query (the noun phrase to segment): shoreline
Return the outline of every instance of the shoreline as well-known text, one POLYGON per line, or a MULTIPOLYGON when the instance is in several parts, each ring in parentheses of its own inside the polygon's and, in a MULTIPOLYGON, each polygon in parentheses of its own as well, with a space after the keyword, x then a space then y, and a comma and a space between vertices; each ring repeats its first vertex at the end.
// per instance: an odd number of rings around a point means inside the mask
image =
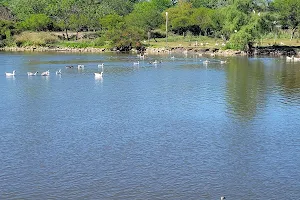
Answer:
MULTIPOLYGON (((248 52, 239 50, 234 50, 228 49, 224 50, 215 48, 209 48, 187 47, 188 48, 182 47, 161 47, 157 48, 153 47, 149 47, 144 49, 143 53, 148 54, 160 54, 183 53, 183 54, 192 53, 201 55, 203 54, 221 56, 250 56, 257 55, 274 56, 278 56, 293 55, 295 56, 300 54, 300 46, 291 46, 293 47, 285 46, 270 46, 266 47, 256 47, 252 49, 248 52)), ((55 52, 78 53, 94 53, 115 52, 121 52, 105 48, 95 48, 91 47, 83 48, 56 47, 41 47, 30 46, 26 47, 6 47, 0 48, 0 51, 9 52, 55 52)), ((135 49, 128 51, 129 52, 142 53, 135 49)))

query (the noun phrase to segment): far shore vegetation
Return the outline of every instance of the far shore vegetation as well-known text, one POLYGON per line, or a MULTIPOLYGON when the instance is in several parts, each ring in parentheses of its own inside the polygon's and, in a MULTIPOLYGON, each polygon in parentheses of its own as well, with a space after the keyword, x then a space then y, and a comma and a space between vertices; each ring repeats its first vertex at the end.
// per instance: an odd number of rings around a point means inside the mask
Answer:
POLYGON ((0 0, 0 48, 7 47, 25 47, 34 46, 38 47, 95 48, 102 48, 126 51, 136 48, 141 50, 148 47, 160 48, 164 47, 207 48, 242 50, 246 51, 256 46, 300 46, 300 1, 292 0, 100 0, 0 0))

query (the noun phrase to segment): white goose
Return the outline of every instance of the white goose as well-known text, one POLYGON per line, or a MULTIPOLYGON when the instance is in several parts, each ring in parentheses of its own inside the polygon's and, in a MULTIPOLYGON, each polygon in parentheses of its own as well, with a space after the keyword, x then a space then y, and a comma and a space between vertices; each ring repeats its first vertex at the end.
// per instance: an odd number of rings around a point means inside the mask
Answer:
POLYGON ((41 76, 49 76, 50 74, 49 70, 46 71, 41 73, 41 76))
POLYGON ((156 59, 155 61, 151 63, 154 65, 157 65, 158 63, 158 61, 156 59))
POLYGON ((205 60, 204 62, 203 60, 203 64, 207 65, 210 61, 209 60, 205 60))
POLYGON ((103 64, 102 66, 102 71, 100 72, 96 72, 94 73, 96 80, 98 78, 102 78, 103 72, 103 64))
POLYGON ((98 68, 101 68, 99 67, 103 68, 104 67, 104 63, 100 63, 102 64, 98 64, 98 68))
POLYGON ((139 61, 135 62, 134 61, 133 65, 139 65, 139 61))
POLYGON ((56 75, 60 75, 61 74, 61 70, 60 68, 57 72, 56 70, 56 75))
POLYGON ((300 62, 300 58, 298 57, 294 57, 294 61, 298 62, 299 60, 300 62))
POLYGON ((226 61, 222 61, 221 59, 220 63, 222 64, 226 64, 228 62, 226 61))
POLYGON ((78 69, 84 69, 84 65, 78 65, 78 69))
POLYGON ((293 54, 290 58, 290 56, 286 56, 286 60, 289 61, 293 61, 294 60, 294 56, 293 54))
POLYGON ((95 74, 94 72, 95 78, 102 78, 103 72, 104 71, 100 72, 95 72, 95 74))
POLYGON ((38 71, 34 72, 36 73, 31 72, 27 72, 27 75, 30 76, 36 76, 38 73, 38 71))
POLYGON ((138 57, 143 60, 145 59, 145 55, 143 54, 144 55, 140 54, 139 53, 138 57))
POLYGON ((14 69, 12 73, 6 72, 5 71, 6 76, 14 76, 16 71, 14 69))

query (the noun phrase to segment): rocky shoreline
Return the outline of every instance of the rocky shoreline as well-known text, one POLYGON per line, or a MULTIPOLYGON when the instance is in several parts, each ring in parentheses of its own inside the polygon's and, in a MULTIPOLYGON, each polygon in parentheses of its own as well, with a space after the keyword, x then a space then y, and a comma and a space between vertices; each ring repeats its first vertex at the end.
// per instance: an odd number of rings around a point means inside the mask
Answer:
MULTIPOLYGON (((192 48, 194 47, 188 48, 180 47, 158 48, 149 47, 144 49, 142 53, 151 54, 160 54, 181 53, 185 53, 183 54, 192 53, 213 55, 224 56, 249 56, 256 55, 273 56, 296 55, 300 54, 300 46, 269 46, 267 47, 256 47, 252 49, 247 52, 246 51, 232 50, 229 49, 225 50, 214 48, 192 48)), ((92 53, 113 52, 117 52, 111 49, 101 48, 94 48, 90 47, 84 48, 52 47, 5 47, 0 49, 0 51, 17 52, 55 52, 78 53, 92 53)), ((132 48, 131 52, 140 53, 142 52, 132 48)))

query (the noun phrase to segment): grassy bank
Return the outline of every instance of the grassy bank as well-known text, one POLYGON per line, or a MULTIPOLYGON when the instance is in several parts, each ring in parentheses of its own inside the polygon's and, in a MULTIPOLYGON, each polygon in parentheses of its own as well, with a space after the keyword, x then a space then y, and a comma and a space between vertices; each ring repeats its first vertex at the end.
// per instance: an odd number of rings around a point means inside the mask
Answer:
MULTIPOLYGON (((12 47, 19 47, 19 49, 30 49, 33 47, 39 48, 43 48, 42 50, 47 52, 47 48, 72 49, 88 49, 109 49, 113 47, 110 41, 106 41, 96 35, 95 32, 79 32, 81 33, 71 32, 69 34, 71 41, 63 38, 64 32, 24 32, 14 36, 14 43, 12 43, 12 47), (90 37, 92 34, 93 38, 90 37), (75 38, 79 38, 76 40, 75 38)), ((202 36, 193 36, 189 35, 185 36, 175 35, 171 35, 166 38, 159 38, 147 40, 142 41, 142 45, 146 46, 148 48, 169 48, 182 48, 215 49, 219 49, 223 50, 227 49, 226 42, 218 38, 213 38, 202 36)), ((295 46, 299 47, 300 43, 299 39, 295 39, 291 40, 287 36, 279 38, 276 36, 268 35, 259 39, 261 40, 256 41, 254 45, 259 46, 271 46, 275 45, 282 46, 295 46)))

